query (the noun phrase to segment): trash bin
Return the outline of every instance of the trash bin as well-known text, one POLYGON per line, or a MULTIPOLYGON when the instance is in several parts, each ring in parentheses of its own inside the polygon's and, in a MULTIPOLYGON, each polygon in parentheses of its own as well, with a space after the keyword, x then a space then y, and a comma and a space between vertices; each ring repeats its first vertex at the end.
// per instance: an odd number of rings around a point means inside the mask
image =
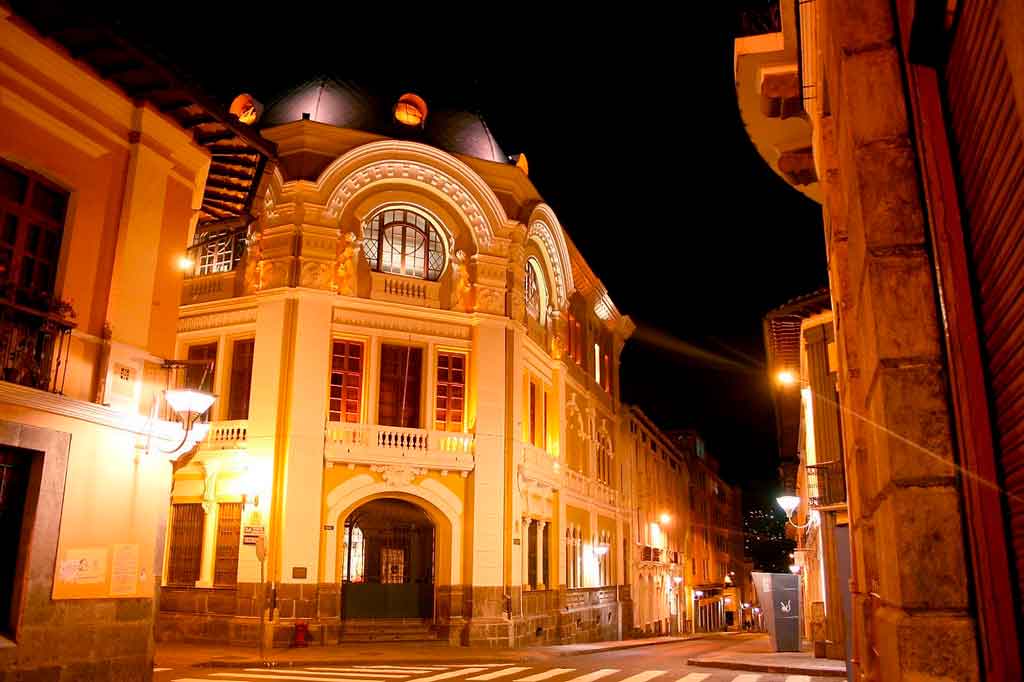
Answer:
POLYGON ((752 575, 759 602, 766 621, 767 629, 776 652, 800 652, 801 637, 800 609, 800 576, 789 573, 760 573, 756 572, 752 575))

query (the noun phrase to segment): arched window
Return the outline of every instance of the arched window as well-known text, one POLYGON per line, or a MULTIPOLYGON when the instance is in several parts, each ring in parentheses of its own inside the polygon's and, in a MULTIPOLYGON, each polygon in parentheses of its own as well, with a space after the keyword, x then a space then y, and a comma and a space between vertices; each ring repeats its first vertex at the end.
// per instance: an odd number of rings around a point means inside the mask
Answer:
POLYGON ((415 211, 401 208, 389 208, 379 212, 370 219, 364 230, 363 250, 372 270, 434 281, 440 277, 445 265, 446 244, 439 231, 432 221, 415 211))
POLYGON ((546 324, 546 316, 548 301, 548 295, 542 269, 536 258, 531 257, 526 260, 524 278, 524 298, 527 314, 532 318, 542 324, 546 324))

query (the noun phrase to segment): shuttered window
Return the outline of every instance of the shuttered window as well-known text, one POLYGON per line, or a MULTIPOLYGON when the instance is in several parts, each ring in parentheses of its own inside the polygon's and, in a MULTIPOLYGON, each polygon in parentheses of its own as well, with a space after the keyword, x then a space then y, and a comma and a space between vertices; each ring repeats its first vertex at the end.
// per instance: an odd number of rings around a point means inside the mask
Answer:
POLYGON ((435 429, 439 431, 450 431, 459 432, 463 431, 464 418, 465 380, 466 359, 464 355, 454 353, 442 352, 438 354, 435 415, 435 429))
POLYGON ((217 542, 215 558, 214 585, 220 587, 233 587, 237 584, 238 561, 242 503, 219 503, 217 542))
POLYGON ((201 504, 172 504, 171 541, 169 551, 168 574, 167 581, 169 585, 192 586, 199 580, 201 560, 204 519, 205 515, 201 504))
POLYGON ((229 391, 228 420, 241 420, 248 419, 252 371, 253 367, 254 339, 236 340, 233 345, 230 386, 229 391))
POLYGON ((999 3, 962 1, 944 75, 954 153, 961 181, 962 211, 968 256, 975 282, 975 301, 993 416, 993 427, 1009 519, 1010 543, 1019 586, 1024 593, 1024 437, 1024 322, 1024 132, 1018 94, 1021 82, 1015 82, 1008 58, 1009 41, 1020 40, 1011 27, 1001 24, 999 3))
POLYGON ((329 420, 356 423, 360 422, 363 367, 364 360, 363 343, 345 340, 338 340, 333 343, 330 390, 329 420))

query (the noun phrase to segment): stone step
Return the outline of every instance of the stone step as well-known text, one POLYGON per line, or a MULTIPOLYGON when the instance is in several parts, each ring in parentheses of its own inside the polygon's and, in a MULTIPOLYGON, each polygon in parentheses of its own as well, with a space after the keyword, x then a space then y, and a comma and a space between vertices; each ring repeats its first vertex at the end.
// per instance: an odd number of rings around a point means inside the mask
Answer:
POLYGON ((419 619, 347 619, 341 621, 340 638, 343 642, 424 641, 436 640, 437 636, 432 621, 419 619))

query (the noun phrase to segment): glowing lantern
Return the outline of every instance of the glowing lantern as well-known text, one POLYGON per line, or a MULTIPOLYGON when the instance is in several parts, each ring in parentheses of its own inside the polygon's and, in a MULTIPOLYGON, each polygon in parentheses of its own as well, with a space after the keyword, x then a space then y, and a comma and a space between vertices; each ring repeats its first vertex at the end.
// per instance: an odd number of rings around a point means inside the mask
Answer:
POLYGON ((394 114, 395 120, 404 125, 412 127, 421 126, 424 124, 427 114, 427 107, 425 101, 417 95, 410 93, 406 93, 400 97, 394 108, 394 114))
POLYGON ((250 95, 246 93, 242 93, 233 100, 229 110, 231 114, 235 116, 242 123, 249 125, 253 124, 257 121, 263 110, 263 106, 250 95))

